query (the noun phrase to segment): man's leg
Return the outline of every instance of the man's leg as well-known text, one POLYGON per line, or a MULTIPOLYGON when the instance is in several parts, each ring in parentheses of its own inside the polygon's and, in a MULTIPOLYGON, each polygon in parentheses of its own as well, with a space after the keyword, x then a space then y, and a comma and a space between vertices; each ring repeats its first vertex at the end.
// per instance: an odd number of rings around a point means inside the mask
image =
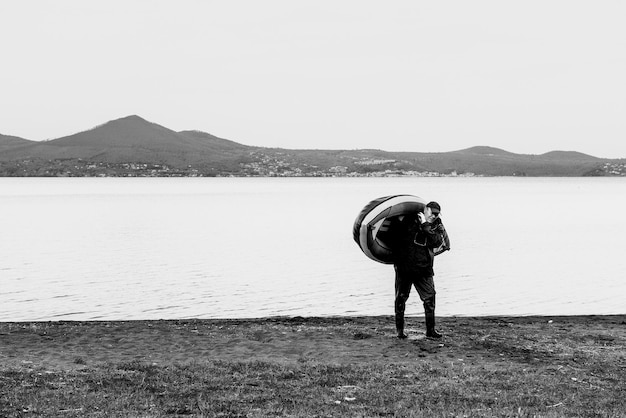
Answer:
MULTIPOLYGON (((437 339, 442 337, 442 334, 436 331, 435 326, 435 312, 434 308, 435 304, 435 297, 433 296, 431 300, 427 301, 429 306, 428 310, 425 309, 425 319, 427 332, 426 333, 427 338, 433 338, 437 339)), ((425 300, 425 307, 427 303, 425 300)))
POLYGON ((443 336, 435 330, 435 298, 436 294, 433 277, 429 276, 430 277, 421 277, 415 284, 416 289, 418 292, 423 303, 425 315, 426 333, 427 337, 432 338, 440 338, 443 336))
POLYGON ((407 272, 403 271, 396 266, 394 266, 395 272, 395 301, 394 305, 395 309, 395 321, 397 334, 398 338, 403 339, 407 338, 407 336, 404 332, 404 315, 407 301, 409 297, 411 289, 411 280, 409 275, 407 272))

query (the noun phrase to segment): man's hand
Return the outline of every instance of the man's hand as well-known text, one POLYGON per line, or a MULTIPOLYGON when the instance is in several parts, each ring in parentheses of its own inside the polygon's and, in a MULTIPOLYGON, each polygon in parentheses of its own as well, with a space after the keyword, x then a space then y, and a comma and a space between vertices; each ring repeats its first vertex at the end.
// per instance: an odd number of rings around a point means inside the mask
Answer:
POLYGON ((417 216, 418 216, 419 223, 421 224, 426 222, 426 218, 424 214, 425 213, 419 212, 417 216))

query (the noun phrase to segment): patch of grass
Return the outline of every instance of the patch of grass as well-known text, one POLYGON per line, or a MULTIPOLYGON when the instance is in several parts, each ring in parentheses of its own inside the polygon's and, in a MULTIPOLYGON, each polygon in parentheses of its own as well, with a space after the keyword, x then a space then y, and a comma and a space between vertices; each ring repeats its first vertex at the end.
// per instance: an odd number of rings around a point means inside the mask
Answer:
POLYGON ((433 417, 454 416, 556 416, 617 417, 626 409, 626 390, 607 376, 573 378, 570 370, 554 367, 525 368, 522 364, 480 365, 467 365, 460 362, 443 362, 438 365, 416 362, 409 363, 337 365, 309 362, 288 365, 258 361, 244 362, 210 361, 209 362, 160 366, 139 362, 107 364, 94 368, 64 372, 46 372, 30 370, 5 370, 0 375, 0 385, 3 395, 0 405, 1 416, 148 416, 182 416, 186 415, 243 417, 280 416, 429 416, 433 417))
POLYGON ((554 417, 573 416, 596 417, 623 417, 626 410, 626 319, 619 317, 539 318, 453 318, 439 321, 446 337, 436 342, 419 336, 401 341, 395 338, 390 318, 307 318, 224 321, 16 324, 0 324, 0 353, 6 361, 0 364, 0 417, 60 416, 69 417, 151 416, 263 417, 272 416, 309 417, 315 416, 360 417, 392 416, 401 417, 554 417), (194 351, 196 347, 204 347, 206 351, 194 351))

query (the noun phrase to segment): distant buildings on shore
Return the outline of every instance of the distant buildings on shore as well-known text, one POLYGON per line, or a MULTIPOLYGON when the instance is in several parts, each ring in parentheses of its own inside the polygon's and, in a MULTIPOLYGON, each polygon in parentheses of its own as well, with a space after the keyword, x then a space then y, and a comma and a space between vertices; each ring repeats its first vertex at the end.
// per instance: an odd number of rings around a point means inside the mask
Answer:
MULTIPOLYGON (((173 167, 166 164, 144 163, 119 163, 84 161, 80 159, 66 160, 25 160, 9 162, 0 162, 0 176, 5 177, 172 177, 480 177, 484 175, 471 172, 459 173, 455 171, 446 172, 409 170, 394 167, 398 161, 387 159, 367 159, 353 162, 353 168, 340 165, 324 168, 302 162, 295 164, 281 159, 266 157, 256 161, 243 163, 228 169, 220 170, 210 167, 200 167, 189 165, 185 167, 173 167)), ((626 176, 626 162, 607 162, 585 175, 596 176, 626 176)), ((525 172, 516 172, 511 176, 526 176, 525 172)))

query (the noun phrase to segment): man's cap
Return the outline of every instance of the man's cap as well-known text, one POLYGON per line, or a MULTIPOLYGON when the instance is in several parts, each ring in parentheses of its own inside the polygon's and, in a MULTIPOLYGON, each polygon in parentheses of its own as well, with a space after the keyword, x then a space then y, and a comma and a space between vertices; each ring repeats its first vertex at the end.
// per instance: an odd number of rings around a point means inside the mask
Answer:
POLYGON ((430 201, 426 206, 437 211, 441 211, 441 209, 440 205, 436 202, 434 201, 430 201))

